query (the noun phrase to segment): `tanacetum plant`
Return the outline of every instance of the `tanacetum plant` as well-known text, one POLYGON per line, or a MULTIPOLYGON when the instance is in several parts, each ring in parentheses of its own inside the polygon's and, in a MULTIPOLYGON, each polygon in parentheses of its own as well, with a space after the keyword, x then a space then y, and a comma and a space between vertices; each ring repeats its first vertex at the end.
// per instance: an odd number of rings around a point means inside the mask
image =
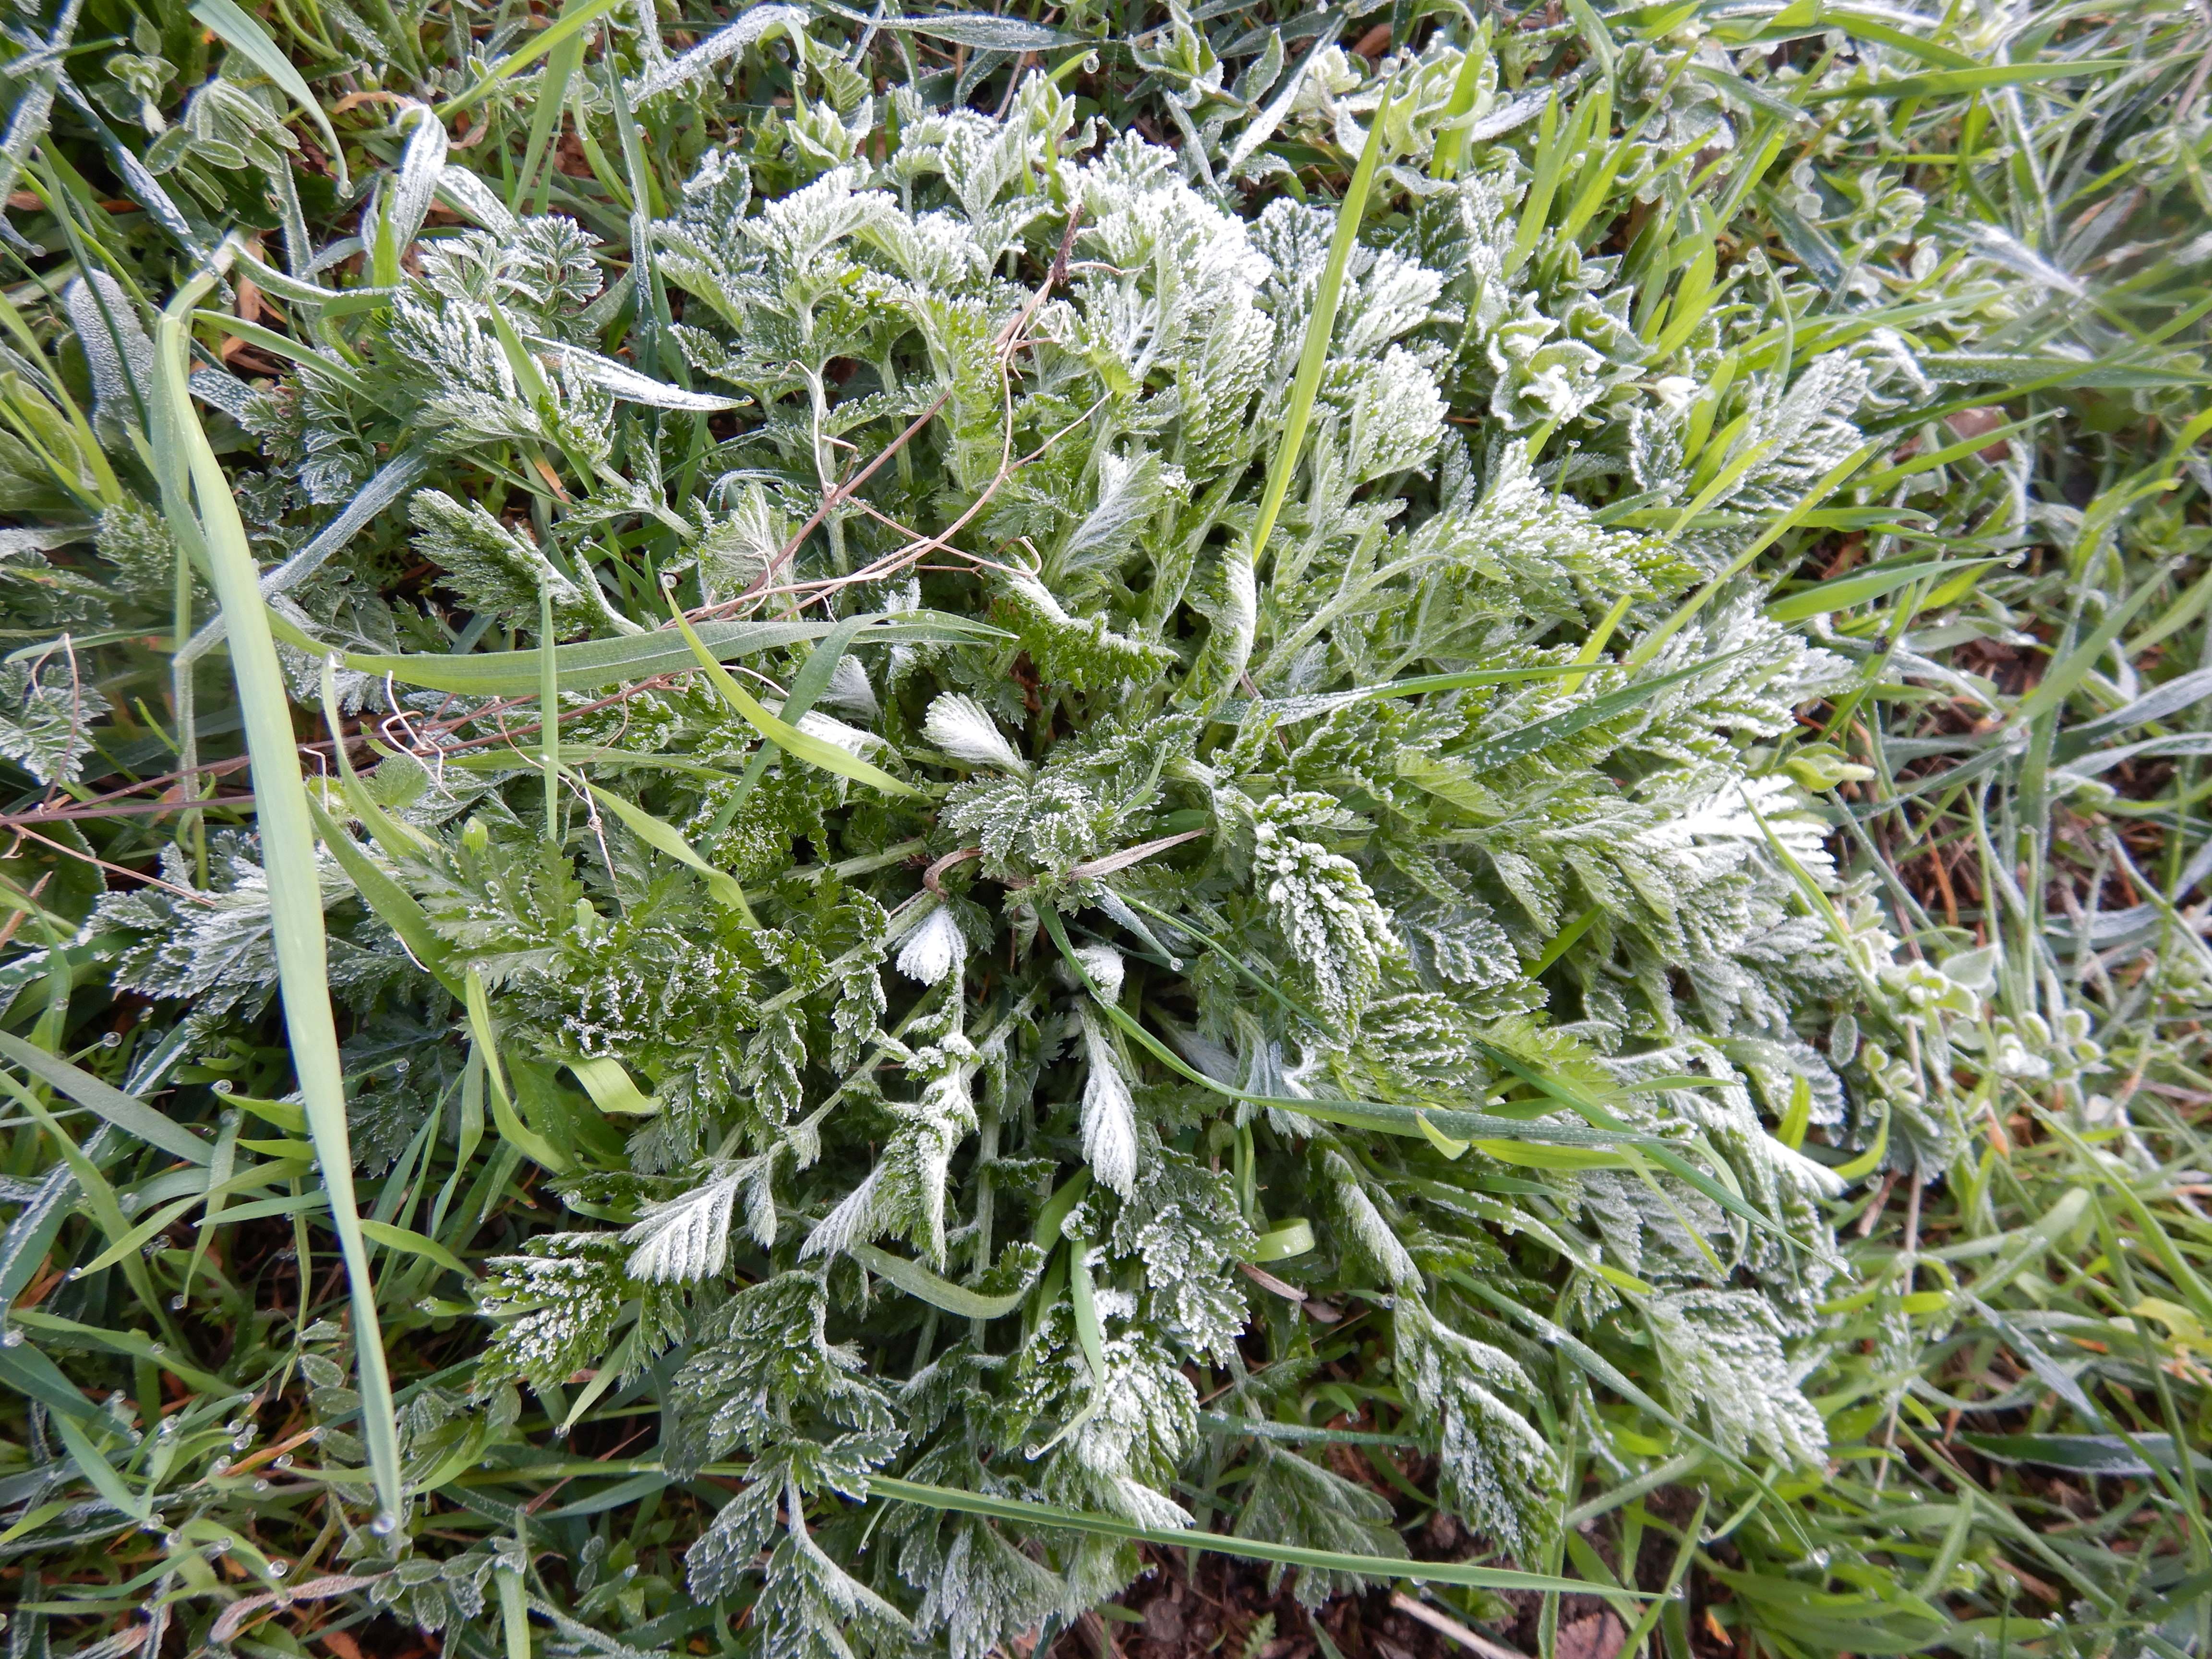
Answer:
MULTIPOLYGON (((1885 1267, 1863 1294, 1834 1227, 1971 1160, 2008 1079, 2074 1079, 2102 1062, 2079 981, 2038 979, 2042 934, 1934 923, 1835 788, 1895 781, 1869 711, 1931 684, 1992 708, 2043 792, 2095 787, 2045 726, 2097 674, 2154 588, 2067 625, 2099 643, 2008 714, 1945 649, 2001 635, 1979 586, 2032 546, 2028 447, 1983 404, 2079 378, 2040 328, 2079 283, 1992 214, 1962 219, 1855 155, 1960 165, 2001 126, 2032 171, 2028 107, 2077 97, 2120 152, 2196 109, 2203 73, 2108 19, 1960 25, 1881 8, 1680 5, 1543 24, 1406 5, 1368 21, 1257 7, 921 17, 766 3, 710 23, 576 0, 558 13, 201 0, 188 13, 70 1, 11 26, 11 289, 0 465, 10 628, 0 755, 38 787, 15 816, 1 1082, 17 1108, 0 1377, 24 1396, 0 1459, 26 1646, 104 1616, 82 1652, 294 1651, 319 1622, 386 1613, 464 1653, 1027 1654, 1188 1547, 1257 1562, 1306 1607, 1395 1580, 1439 1585, 1431 1629, 1521 1614, 1553 1651, 1565 1595, 1596 1589, 1613 1644, 1902 1653, 1957 1634, 1965 1551, 2003 1510, 1965 1500, 1916 1593, 1841 1534, 1887 1501, 1828 1484, 1860 1455, 1896 1460, 1904 1371, 1842 1377, 1838 1320, 1888 1296, 1877 1346, 1934 1309, 1885 1267), (99 1599, 35 1576, 139 1530, 99 1599), (1950 155, 1900 149, 1930 99, 1950 155)), ((2103 175, 2090 210, 2154 239, 2164 204, 2103 175)), ((2198 1477, 2182 1429, 2118 1474, 2198 1477)), ((2139 356, 2116 382, 2147 401, 2196 371, 2139 356)), ((2148 485, 2080 514, 2077 568, 2148 485)), ((2051 1106, 2080 1130, 2124 1110, 2077 1087, 2051 1106)))

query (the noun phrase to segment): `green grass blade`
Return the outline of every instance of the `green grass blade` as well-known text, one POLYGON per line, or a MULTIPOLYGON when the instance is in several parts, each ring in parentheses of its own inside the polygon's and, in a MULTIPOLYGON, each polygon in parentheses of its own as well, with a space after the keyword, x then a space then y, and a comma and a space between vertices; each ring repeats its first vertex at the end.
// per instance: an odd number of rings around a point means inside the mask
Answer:
POLYGON ((872 1476, 867 1484, 871 1493, 927 1507, 1131 1541, 1139 1541, 1370 1577, 1457 1585, 1469 1588, 1574 1594, 1589 1589, 1581 1580, 1458 1563, 1420 1562, 1320 1550, 1182 1528, 1143 1527, 1121 1519, 1021 1499, 1006 1498, 898 1479, 872 1476))
POLYGON ((1297 463, 1326 362, 1348 261, 1358 238, 1374 177, 1386 151, 1389 106, 1395 89, 1395 82, 1385 88, 1346 194, 1339 204, 1334 234, 1315 300, 1283 424, 1270 465, 1256 520, 1247 543, 1255 564, 1263 556, 1297 463))
POLYGON ((623 797, 596 784, 586 784, 592 795, 643 842, 701 875, 716 900, 750 925, 756 925, 740 885, 732 876, 708 863, 677 830, 623 797))
POLYGON ((68 1061, 7 1033, 0 1032, 0 1056, 21 1067, 125 1132, 155 1147, 198 1165, 207 1165, 212 1158, 212 1147, 192 1133, 135 1097, 117 1090, 68 1061))
POLYGON ((459 986, 451 971, 451 946, 436 934, 421 905, 397 880, 381 868, 321 806, 310 800, 317 833, 363 900, 393 932, 416 962, 453 991, 459 986))
POLYGON ((1938 560, 1878 568, 1834 578, 1771 602, 1766 608, 1767 617, 1777 623, 1792 623, 1855 606, 1919 580, 1948 577, 2001 561, 2001 555, 1978 560, 1938 560))
POLYGON ((132 1493, 120 1475, 93 1444, 84 1428, 72 1417, 65 1413, 54 1416, 52 1420, 72 1462, 102 1498, 123 1514, 143 1522, 149 1513, 145 1496, 132 1493))
POLYGON ((46 1353, 27 1341, 19 1341, 11 1346, 0 1346, 0 1383, 26 1399, 40 1401, 58 1416, 82 1419, 93 1418, 100 1408, 84 1396, 46 1353))
POLYGON ((988 1296, 952 1283, 921 1264, 895 1256, 872 1245, 857 1242, 844 1246, 844 1251, 875 1275, 933 1305, 966 1318, 994 1319, 1016 1311, 1026 1298, 1031 1287, 1026 1283, 1016 1291, 998 1296, 988 1296))
POLYGON ((1789 512, 1779 516, 1720 573, 1699 587, 1658 628, 1644 638, 1627 661, 1631 668, 1639 667, 1654 659, 1666 641, 1704 610, 1728 582, 1749 568, 1759 555, 1820 504, 1883 447, 1878 440, 1862 446, 1813 486, 1789 512))
POLYGON ((1582 731, 1627 713, 1665 689, 1705 673, 1729 660, 1736 653, 1706 659, 1602 695, 1557 714, 1524 725, 1480 742, 1455 758, 1477 773, 1510 763, 1582 731))
POLYGON ((2115 606, 2096 629, 2052 662, 2036 690, 2021 702, 2014 713, 2013 723, 2023 728, 2061 707, 2081 685, 2108 649, 2148 602, 2163 588, 2165 579, 2180 561, 2167 561, 2151 574, 2125 600, 2115 606))
MULTIPOLYGON (((535 649, 471 653, 362 653, 337 649, 315 639, 290 621, 272 614, 268 626, 278 640, 317 657, 335 653, 343 667, 406 685, 480 697, 535 697, 542 692, 540 652, 535 649)), ((587 691, 693 668, 698 659, 681 635, 665 631, 557 646, 553 652, 560 692, 587 691)), ((718 659, 745 656, 830 634, 836 623, 710 621, 692 629, 718 659)), ((1003 630, 929 612, 876 621, 860 637, 864 641, 980 642, 1011 639, 1003 630)))
POLYGON ((623 0, 583 0, 583 4, 572 3, 554 23, 531 38, 528 42, 504 58, 465 92, 435 107, 434 118, 443 122, 470 107, 547 52, 579 34, 586 27, 615 9, 623 0))
POLYGON ((676 625, 715 690, 761 736, 794 757, 832 773, 864 782, 893 795, 915 796, 921 791, 849 753, 840 745, 804 732, 769 712, 725 671, 686 617, 676 610, 676 625))
POLYGON ((1801 94, 1808 103, 1849 99, 1899 100, 1936 98, 2068 79, 2108 76, 2133 67, 2126 58, 2111 58, 2078 61, 2033 62, 1939 70, 1883 81, 1812 89, 1801 94))
POLYGON ((464 1003, 470 1034, 483 1060, 490 1088, 492 1116, 502 1139, 515 1149, 556 1174, 565 1172, 572 1164, 565 1154, 523 1122, 509 1090, 497 1047, 496 1030, 489 1014, 488 996, 480 974, 473 966, 468 969, 464 983, 464 1003))
POLYGON ((229 482, 193 410, 186 385, 185 321, 199 296, 215 285, 211 272, 184 285, 162 314, 156 341, 157 398, 166 405, 168 428, 184 442, 213 583, 228 627, 228 641, 252 763, 263 860, 266 869, 282 999, 295 1070, 349 1282, 363 1428, 380 1511, 374 1526, 388 1532, 403 1524, 404 1498, 393 1404, 365 1238, 356 1204, 343 1075, 329 992, 329 970, 309 799, 301 771, 289 696, 258 585, 259 573, 229 482))

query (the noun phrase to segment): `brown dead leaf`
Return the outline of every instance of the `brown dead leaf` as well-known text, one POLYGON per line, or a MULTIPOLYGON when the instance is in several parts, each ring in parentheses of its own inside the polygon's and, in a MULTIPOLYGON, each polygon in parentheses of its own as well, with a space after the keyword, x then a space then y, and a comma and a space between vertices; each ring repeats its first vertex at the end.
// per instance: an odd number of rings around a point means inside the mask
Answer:
POLYGON ((1148 1640, 1172 1649, 1183 1639, 1186 1620, 1184 1610, 1172 1596, 1163 1595, 1153 1599, 1145 1607, 1142 1628, 1144 1636, 1148 1640))
POLYGON ((1557 1659, 1616 1659, 1626 1642, 1626 1630, 1617 1616, 1608 1611, 1601 1611, 1563 1626, 1559 1631, 1556 1650, 1557 1659))
MULTIPOLYGON (((2008 424, 2008 417, 2002 409, 1992 407, 1977 407, 1957 411, 1948 416, 1946 422, 1960 440, 1978 437, 2008 424)), ((2008 453, 2007 446, 2000 442, 1987 446, 1977 452, 1979 458, 1990 462, 2002 460, 2008 453)))

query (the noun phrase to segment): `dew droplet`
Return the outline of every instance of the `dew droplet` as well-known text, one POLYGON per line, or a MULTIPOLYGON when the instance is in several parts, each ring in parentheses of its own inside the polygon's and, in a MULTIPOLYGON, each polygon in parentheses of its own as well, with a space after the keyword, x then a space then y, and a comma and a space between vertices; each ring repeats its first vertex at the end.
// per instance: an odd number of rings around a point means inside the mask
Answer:
POLYGON ((101 1036, 99 1045, 103 1048, 112 1050, 120 1047, 123 1040, 121 1033, 111 1030, 101 1036))
POLYGON ((401 1517, 395 1512, 387 1510, 379 1514, 371 1523, 370 1531, 380 1536, 387 1536, 398 1529, 401 1517))
POLYGON ((280 1455, 273 1460, 271 1467, 278 1470, 289 1470, 294 1467, 294 1459, 291 1454, 287 1453, 280 1455))
POLYGON ((289 1564, 283 1559, 271 1559, 268 1564, 268 1571, 270 1577, 280 1579, 287 1576, 289 1571, 289 1564))
POLYGON ((252 1490, 258 1493, 265 1492, 270 1489, 271 1483, 266 1478, 257 1478, 252 1484, 252 1490))
POLYGON ((167 1306, 173 1310, 183 1310, 188 1304, 187 1297, 181 1292, 170 1297, 167 1306))
POLYGON ((0 1331, 0 1346, 13 1348, 21 1346, 26 1340, 21 1329, 10 1326, 0 1331))
POLYGON ((231 1094, 234 1091, 234 1085, 229 1079, 218 1078, 211 1085, 213 1091, 218 1095, 224 1096, 231 1094))

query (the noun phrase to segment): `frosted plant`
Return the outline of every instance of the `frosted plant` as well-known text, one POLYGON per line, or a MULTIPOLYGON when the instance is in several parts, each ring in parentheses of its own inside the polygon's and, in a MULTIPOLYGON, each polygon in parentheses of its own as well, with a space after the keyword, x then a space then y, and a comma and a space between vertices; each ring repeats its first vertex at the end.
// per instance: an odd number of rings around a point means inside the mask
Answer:
MULTIPOLYGON (((1340 52, 1228 87, 1181 13, 1144 50, 1172 84, 1183 149, 1098 131, 1047 76, 1022 77, 996 118, 872 88, 793 10, 643 67, 629 95, 661 100, 780 33, 795 93, 742 143, 709 148, 662 216, 640 198, 627 264, 570 220, 437 186, 462 220, 386 261, 389 292, 243 411, 289 491, 269 522, 387 486, 388 599, 330 575, 285 599, 287 625, 350 659, 398 760, 328 788, 338 969, 455 1052, 459 1109, 573 1214, 489 1264, 476 1408, 525 1382, 568 1414, 650 1376, 678 1480, 742 1451, 747 1476, 689 1553, 696 1597, 746 1597, 768 1653, 986 1652, 1119 1588, 1139 1566, 1128 1544, 1003 1513, 896 1518, 876 1548, 837 1511, 886 1477, 1182 1529, 1255 1426, 1325 1432, 1324 1318, 1356 1298, 1392 1369, 1394 1430, 1437 1461, 1442 1502, 1501 1548, 1538 1560, 1565 1506, 1562 1421, 1625 1466, 1640 1431, 1588 1405, 1617 1355, 1732 1455, 1817 1460, 1821 1431, 1797 1383, 1838 1261, 1820 1204, 1838 1184, 1804 1139, 1865 1141, 1838 1069, 1892 1064, 1812 1041, 1869 979, 1908 1024, 1911 974, 1835 875, 1805 782, 1776 757, 1802 701, 1844 681, 1844 657, 1771 618, 1741 556, 1862 443, 1856 419, 1903 372, 1893 354, 1844 345, 1793 364, 1725 307, 1657 326, 1635 270, 1565 218, 1611 195, 1530 196, 1534 138, 1513 121, 1435 165, 1499 100, 1496 64, 1443 41, 1372 76, 1340 52), (1332 210, 1279 198, 1247 217, 1225 185, 1261 163, 1250 110, 1327 143, 1385 124, 1407 210, 1365 227, 1331 288, 1332 210), (1308 340, 1322 352, 1310 422, 1285 423, 1308 340), (1260 499, 1281 457, 1282 510, 1257 546, 1260 499)), ((105 900, 93 936, 126 986, 241 1018, 269 994, 268 906, 246 851, 225 847, 222 883, 105 900)), ((1383 1502, 1287 1437, 1254 1441, 1233 1530, 1381 1561, 1403 1553, 1383 1502)), ((1638 94, 1670 143, 1719 139, 1708 105, 1658 107, 1664 76, 1638 94)), ((401 167, 365 220, 419 229, 430 202, 401 167)), ((104 420, 136 384, 129 329, 95 368, 104 420)), ((1882 1097, 1931 1137, 1943 1127, 1908 1077, 1882 1097)), ((8 684, 51 726, 52 667, 8 684)), ((1309 1600, 1363 1578, 1358 1562, 1301 1579, 1309 1600)))
POLYGON ((1766 1454, 1785 1462, 1817 1465, 1826 1448, 1826 1427, 1798 1389, 1769 1312, 1757 1297, 1736 1292, 1693 1290, 1665 1297, 1652 1304, 1651 1328, 1658 1340, 1672 1397, 1680 1411, 1704 1413, 1718 1442, 1740 1456, 1754 1440, 1766 1454))
POLYGON ((96 688, 83 684, 72 661, 47 659, 0 664, 0 755, 20 766, 44 786, 76 781, 93 747, 93 726, 109 710, 109 702, 96 688))
POLYGON ((650 1208, 623 1236, 623 1241, 637 1246, 623 1269, 631 1278, 647 1281, 677 1282, 705 1279, 721 1273, 726 1260, 731 1221, 740 1181, 735 1174, 717 1177, 688 1193, 650 1208))
POLYGON ((924 735, 947 755, 970 765, 994 767, 1025 776, 1030 768, 996 726, 989 714, 974 698, 959 693, 948 693, 933 701, 923 724, 924 735))
POLYGON ((909 933, 896 958, 899 972, 926 985, 935 985, 943 980, 961 963, 966 953, 964 936, 951 908, 934 907, 909 933))
POLYGON ((1096 1016, 1086 1010, 1082 1016, 1084 1046, 1088 1065, 1082 1103, 1081 1120, 1083 1155, 1100 1184, 1127 1198, 1134 1183, 1139 1154, 1135 1104, 1110 1036, 1096 1016))

